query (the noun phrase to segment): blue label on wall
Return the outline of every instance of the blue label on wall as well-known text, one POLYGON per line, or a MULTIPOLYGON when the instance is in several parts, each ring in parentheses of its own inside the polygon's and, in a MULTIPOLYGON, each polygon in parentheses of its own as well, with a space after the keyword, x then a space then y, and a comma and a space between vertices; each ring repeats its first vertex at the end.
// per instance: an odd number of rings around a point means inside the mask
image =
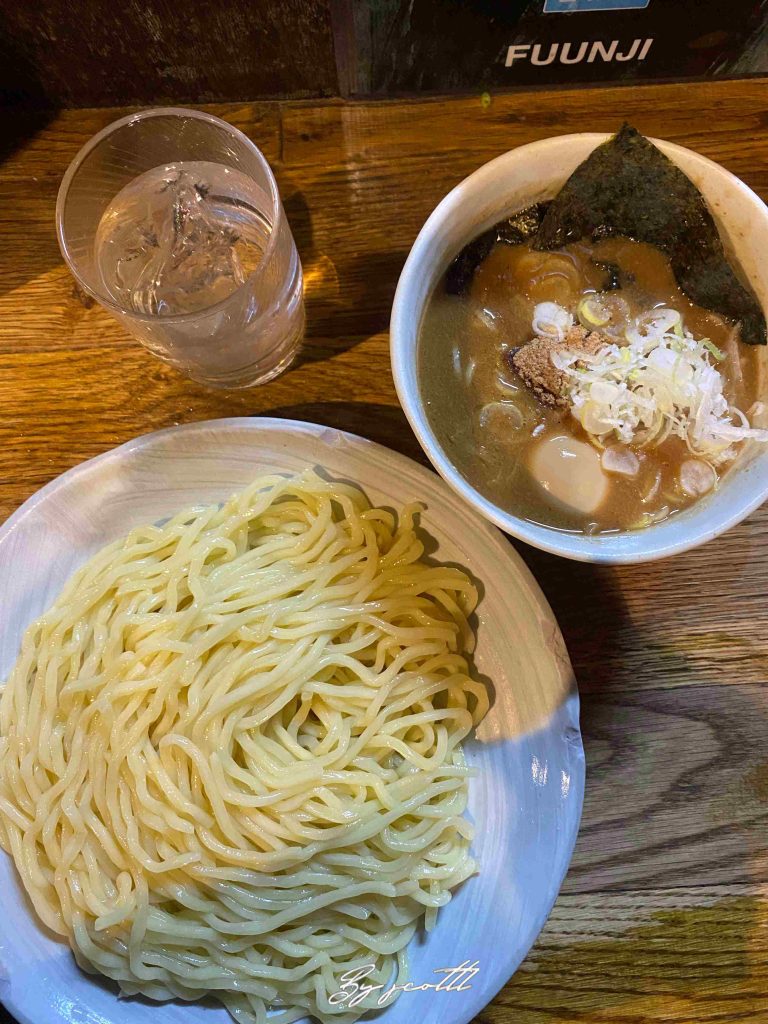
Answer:
POLYGON ((648 7, 650 0, 545 0, 544 13, 568 13, 580 11, 602 11, 636 9, 642 9, 648 7))

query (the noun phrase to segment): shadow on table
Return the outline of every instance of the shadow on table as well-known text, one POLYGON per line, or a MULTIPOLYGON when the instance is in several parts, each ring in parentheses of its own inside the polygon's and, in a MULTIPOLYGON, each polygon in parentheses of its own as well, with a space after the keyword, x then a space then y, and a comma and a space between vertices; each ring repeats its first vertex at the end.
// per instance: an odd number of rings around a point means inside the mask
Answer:
MULTIPOLYGON (((22 147, 41 130, 45 128, 56 117, 56 110, 25 106, 6 106, 0 117, 0 165, 22 147)), ((0 77, 0 103, 5 92, 1 75, 0 77)), ((0 40, 0 62, 3 58, 2 44, 0 40)))
POLYGON ((609 566, 574 561, 550 554, 516 540, 512 542, 541 587, 554 613, 564 637, 578 682, 589 681, 589 689, 602 693, 611 687, 614 666, 621 657, 624 641, 623 635, 631 625, 625 602, 613 568, 609 566))
MULTIPOLYGON (((6 242, 0 249, 0 295, 10 291, 43 274, 59 263, 61 259, 56 239, 54 217, 55 194, 35 187, 36 183, 32 180, 21 185, 17 182, 7 184, 0 179, 0 217, 6 242), (13 243, 17 239, 23 243, 23 255, 20 259, 19 245, 13 243), (50 208, 50 217, 44 214, 45 205, 50 208), (15 202, 23 195, 26 201, 22 203, 15 202)), ((48 106, 41 88, 34 79, 34 72, 18 53, 10 53, 0 30, 0 132, 0 177, 3 164, 51 122, 57 113, 48 106)))
POLYGON ((310 210, 304 193, 298 189, 290 193, 291 184, 288 180, 284 205, 302 262, 305 285, 305 302, 307 317, 307 339, 294 365, 325 360, 387 330, 397 282, 408 250, 379 252, 368 249, 362 239, 359 246, 340 254, 319 246, 316 240, 310 210))
POLYGON ((50 193, 35 189, 33 180, 21 185, 17 182, 9 186, 2 182, 2 165, 54 119, 57 114, 33 65, 0 23, 0 218, 5 236, 5 243, 0 249, 0 294, 9 291, 49 270, 60 261, 53 216, 54 196, 50 204, 50 218, 39 219, 39 214, 50 193), (24 258, 20 261, 18 246, 12 243, 17 239, 26 240, 24 258), (22 204, 16 202, 22 195, 26 201, 22 204))

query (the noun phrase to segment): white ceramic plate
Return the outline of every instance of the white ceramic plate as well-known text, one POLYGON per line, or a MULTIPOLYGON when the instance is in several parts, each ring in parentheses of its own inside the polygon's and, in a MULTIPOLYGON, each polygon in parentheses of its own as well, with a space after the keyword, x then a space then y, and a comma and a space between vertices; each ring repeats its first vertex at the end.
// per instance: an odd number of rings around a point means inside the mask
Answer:
MULTIPOLYGON (((558 891, 572 852, 582 807, 584 764, 578 721, 578 697, 559 629, 533 578, 507 541, 432 473, 400 455, 359 437, 312 424, 272 419, 230 419, 173 428, 138 439, 69 471, 31 497, 0 530, 0 678, 5 678, 15 659, 23 629, 50 604, 72 571, 98 549, 142 522, 155 521, 187 505, 221 501, 260 473, 320 466, 330 476, 358 482, 374 503, 397 507, 414 498, 427 504, 421 522, 436 543, 433 557, 465 566, 481 584, 476 667, 496 689, 493 707, 466 752, 479 773, 470 785, 469 812, 477 827, 473 849, 482 870, 459 890, 426 940, 412 943, 412 981, 434 985, 443 977, 433 971, 477 962, 478 971, 465 991, 405 993, 377 1019, 383 1024, 466 1024, 487 1004, 520 964, 542 927, 558 891)), ((171 1003, 159 1005, 136 999, 118 1001, 115 987, 80 972, 66 946, 47 935, 37 923, 20 888, 10 859, 0 852, 0 999, 22 1024, 182 1024, 232 1022, 220 1007, 171 1003)))

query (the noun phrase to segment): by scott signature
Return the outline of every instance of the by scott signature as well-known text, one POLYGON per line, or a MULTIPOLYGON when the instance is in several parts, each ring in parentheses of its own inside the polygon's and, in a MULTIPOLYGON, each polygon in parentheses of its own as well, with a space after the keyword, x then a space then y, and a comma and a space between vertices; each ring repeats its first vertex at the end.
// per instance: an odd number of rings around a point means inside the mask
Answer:
POLYGON ((366 981, 375 970, 375 965, 371 964, 345 972, 340 978, 340 990, 329 995, 331 1005, 345 1005, 350 1008, 357 1006, 374 993, 379 992, 376 1002, 376 1007, 382 1007, 395 995, 401 992, 414 992, 431 990, 438 992, 461 992, 471 988, 470 980, 479 972, 479 961, 467 961, 456 967, 437 968, 433 973, 442 976, 439 981, 431 983, 406 982, 401 985, 394 985, 387 987, 381 984, 370 984, 366 981))

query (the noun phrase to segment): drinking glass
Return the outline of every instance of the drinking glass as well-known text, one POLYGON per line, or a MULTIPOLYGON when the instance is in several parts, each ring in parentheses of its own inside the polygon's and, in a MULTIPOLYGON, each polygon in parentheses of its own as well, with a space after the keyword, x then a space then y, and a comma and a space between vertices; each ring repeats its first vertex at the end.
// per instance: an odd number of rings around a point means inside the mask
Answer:
POLYGON ((57 198, 56 219, 60 248, 78 284, 108 310, 154 354, 201 383, 215 387, 244 388, 269 380, 287 367, 298 350, 304 331, 302 268, 271 169, 259 149, 240 131, 210 114, 179 108, 158 108, 128 116, 108 126, 85 145, 66 172, 57 198))

